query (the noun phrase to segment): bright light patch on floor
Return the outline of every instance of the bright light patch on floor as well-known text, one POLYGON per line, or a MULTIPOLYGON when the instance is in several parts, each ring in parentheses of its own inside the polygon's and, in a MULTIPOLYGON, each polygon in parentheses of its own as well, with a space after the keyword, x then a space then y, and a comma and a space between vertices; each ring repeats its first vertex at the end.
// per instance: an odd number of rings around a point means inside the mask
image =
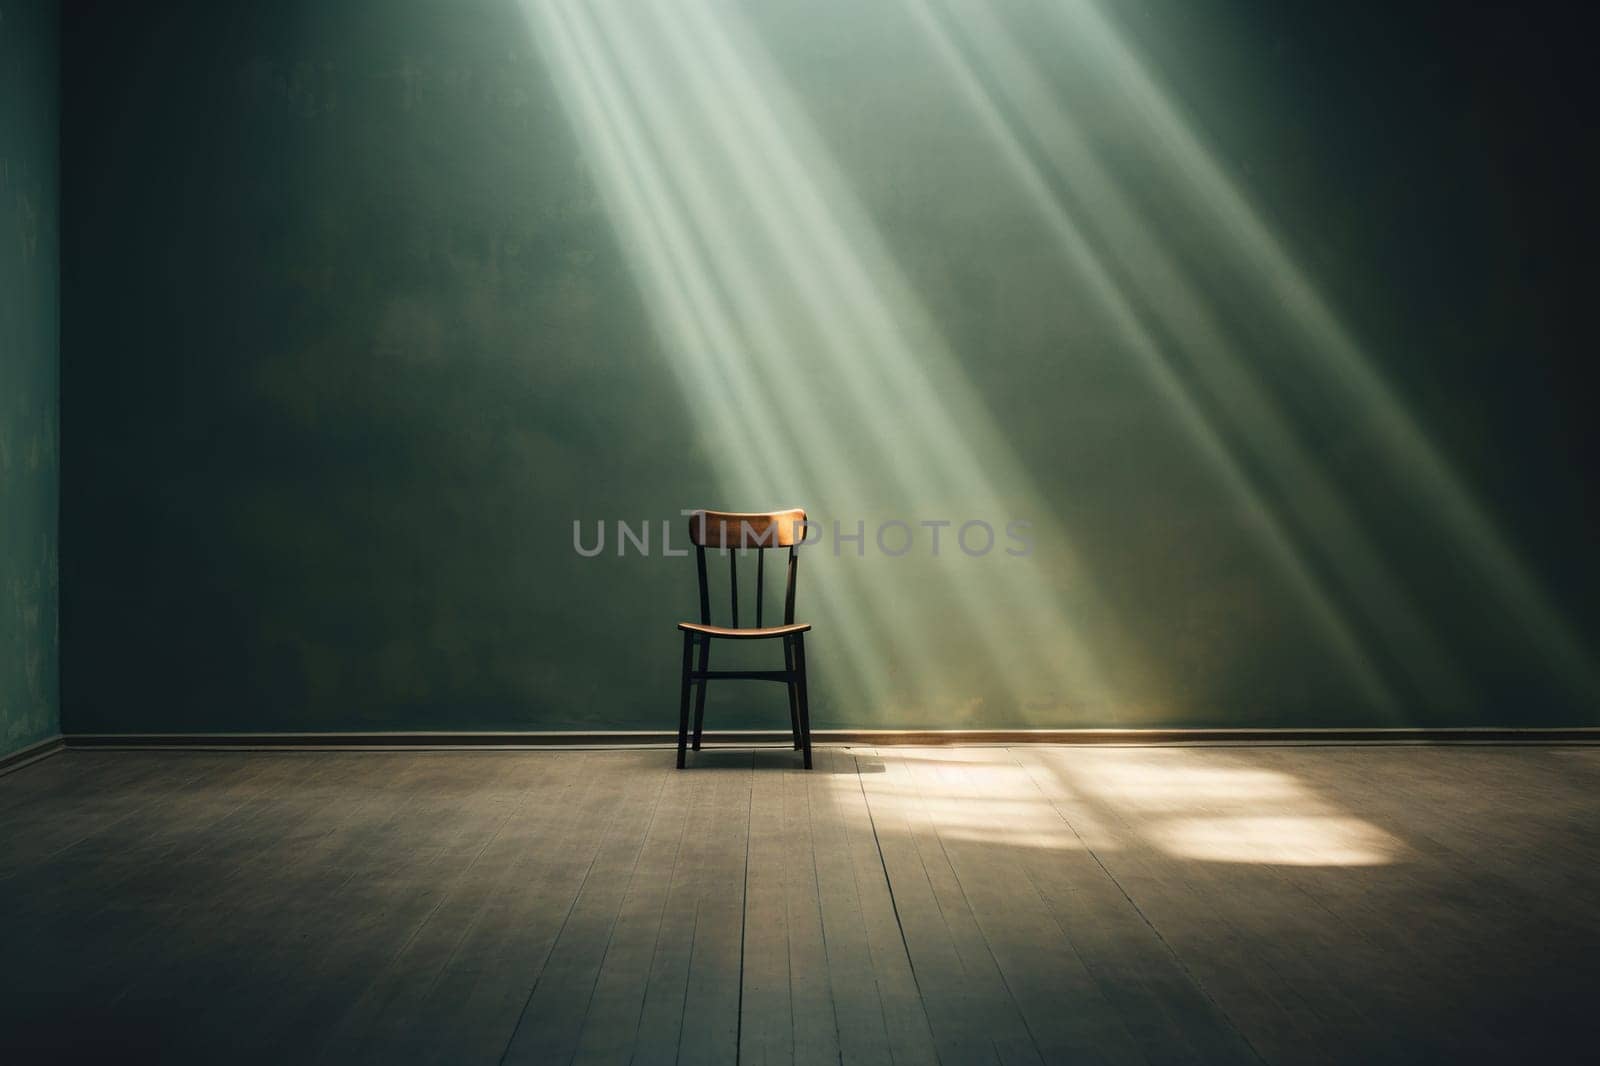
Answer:
POLYGON ((1076 784, 1119 806, 1143 812, 1183 809, 1229 803, 1274 804, 1303 800, 1305 792, 1286 774, 1263 770, 1173 765, 1152 760, 1129 759, 1087 767, 1073 774, 1076 784))
MULTIPOLYGON (((1392 834, 1331 801, 1292 772, 1244 764, 1246 759, 1217 749, 1176 748, 1091 750, 1047 749, 1024 758, 1040 767, 1033 775, 1066 821, 1074 824, 1081 818, 1104 823, 1109 838, 1133 838, 1170 855, 1206 861, 1318 866, 1377 865, 1399 861, 1404 846, 1392 834)), ((1267 761, 1254 756, 1249 763, 1267 761)))
POLYGON ((1320 816, 1235 816, 1186 818, 1146 827, 1145 837, 1173 855, 1203 861, 1301 866, 1370 866, 1391 864, 1401 849, 1398 840, 1374 826, 1357 818, 1320 816))

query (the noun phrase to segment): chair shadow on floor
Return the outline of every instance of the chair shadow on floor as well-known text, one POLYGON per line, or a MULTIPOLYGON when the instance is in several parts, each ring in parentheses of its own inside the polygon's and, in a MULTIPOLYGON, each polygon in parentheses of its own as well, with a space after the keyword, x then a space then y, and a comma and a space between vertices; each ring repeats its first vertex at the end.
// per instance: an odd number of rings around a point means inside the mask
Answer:
MULTIPOLYGON (((700 751, 688 768, 692 770, 734 771, 802 770, 794 761, 792 747, 779 741, 783 746, 753 748, 747 745, 723 749, 706 747, 700 751)), ((855 760, 843 760, 837 766, 819 765, 809 772, 820 775, 854 776, 857 772, 855 760)), ((874 767, 862 763, 861 772, 883 772, 881 763, 874 767)))

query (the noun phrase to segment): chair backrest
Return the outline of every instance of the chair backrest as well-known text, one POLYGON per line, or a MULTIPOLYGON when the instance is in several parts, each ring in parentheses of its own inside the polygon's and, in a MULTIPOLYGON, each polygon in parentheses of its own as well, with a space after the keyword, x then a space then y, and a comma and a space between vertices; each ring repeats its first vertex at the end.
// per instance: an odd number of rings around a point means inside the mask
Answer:
POLYGON ((689 514, 689 538, 696 547, 702 624, 712 624, 707 569, 706 548, 725 550, 729 558, 731 627, 739 628, 737 561, 743 550, 756 550, 757 556, 755 627, 763 627, 764 577, 765 550, 772 548, 788 548, 783 617, 784 625, 794 621, 798 545, 804 541, 806 514, 801 508, 780 511, 748 513, 695 510, 689 514))

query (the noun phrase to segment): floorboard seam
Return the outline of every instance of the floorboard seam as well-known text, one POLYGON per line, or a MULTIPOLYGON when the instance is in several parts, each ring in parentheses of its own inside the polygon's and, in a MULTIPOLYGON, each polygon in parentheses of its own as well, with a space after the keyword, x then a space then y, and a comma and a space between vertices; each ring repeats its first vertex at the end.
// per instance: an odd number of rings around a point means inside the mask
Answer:
MULTIPOLYGON (((874 837, 874 846, 879 858, 885 885, 888 891, 892 910, 902 942, 902 946, 919 1000, 925 1013, 927 1005, 916 969, 899 911, 894 888, 887 867, 876 824, 876 818, 862 778, 858 757, 851 752, 851 760, 856 769, 856 778, 874 837)), ((934 1044, 935 1056, 939 1058, 936 1040, 934 1044)))
POLYGON ((681 1062, 683 1038, 688 1024, 687 1008, 690 991, 700 914, 701 898, 696 898, 694 918, 690 931, 690 945, 688 958, 686 962, 684 990, 680 1012, 680 1021, 677 1044, 674 1054, 674 1064, 681 1062))
POLYGON ((753 824, 754 775, 755 771, 754 755, 751 755, 751 784, 747 809, 746 836, 746 848, 741 901, 741 924, 739 986, 736 1014, 735 1066, 739 1066, 742 1055, 743 993, 744 989, 745 943, 748 914, 748 883, 751 834, 749 827, 753 824))
POLYGON ((808 778, 805 791, 807 812, 806 819, 811 866, 812 882, 816 892, 817 902, 818 929, 825 965, 825 975, 827 979, 830 1014, 833 1020, 835 1045, 838 1050, 839 1061, 842 1065, 844 1043, 839 1024, 837 1003, 833 988, 832 961, 828 948, 828 939, 823 907, 822 879, 817 868, 816 835, 814 831, 815 812, 812 808, 810 786, 812 780, 808 778))
POLYGON ((511 821, 520 811, 533 787, 530 782, 522 791, 501 820, 495 826, 491 834, 459 873, 452 879, 449 887, 440 894, 439 898, 422 919, 409 933, 385 965, 385 969, 397 962, 422 934, 428 925, 451 898, 453 894, 511 821))
MULTIPOLYGON (((477 911, 469 921, 444 961, 429 982, 423 996, 424 1001, 432 997, 441 979, 458 957, 462 946, 474 932, 481 918, 486 905, 480 905, 477 911)), ((567 783, 562 788, 560 795, 563 799, 568 796, 578 779, 567 783)), ((527 795, 531 794, 531 787, 524 795, 524 804, 527 795)))
POLYGON ((552 939, 539 973, 525 1000, 512 1031, 498 1061, 503 1066, 511 1050, 515 1045, 515 1039, 544 975, 545 968, 561 939, 582 895, 615 817, 614 807, 604 829, 599 835, 594 851, 558 929, 552 939))
MULTIPOLYGON (((1025 863, 1018 864, 1021 876, 1040 903, 1061 938, 1083 971, 1094 982, 1104 1001, 1105 993, 1102 984, 1094 974, 1094 969, 1084 957, 1077 944, 1062 924, 1060 917, 1047 899, 1034 874, 1025 863)), ((1117 1011, 1122 1032, 1127 1035, 1131 1043, 1137 1046, 1139 1040, 1130 1029, 1124 1016, 1117 1011)), ((1053 804, 1035 787, 1045 805, 1053 810, 1053 804)), ((1018 768, 1022 770, 1025 778, 1032 782, 1025 769, 1019 764, 1018 768)))
MULTIPOLYGON (((39 860, 35 865, 53 862, 69 851, 98 835, 107 834, 112 829, 125 822, 144 809, 147 804, 142 803, 138 806, 131 807, 102 825, 87 829, 79 836, 39 860)), ((182 794, 184 790, 207 774, 209 768, 202 766, 186 777, 169 793, 162 794, 155 797, 157 803, 172 799, 182 794)), ((17 875, 13 873, 0 880, 7 879, 17 875)))
MULTIPOLYGON (((949 871, 965 908, 980 936, 985 953, 989 958, 1006 998, 1010 1003, 1041 1064, 1047 1060, 1020 1001, 1012 990, 1000 961, 996 956, 987 931, 979 917, 979 909, 974 907, 945 843, 943 833, 936 818, 930 814, 928 822, 940 855, 949 871)), ((911 774, 911 780, 917 791, 918 799, 927 805, 920 779, 911 774)))
MULTIPOLYGON (((635 1018, 633 1048, 629 1054, 629 1066, 637 1052, 639 1030, 643 1023, 644 1014, 649 997, 650 976, 654 974, 661 943, 661 930, 665 915, 672 902, 672 886, 675 882, 683 851, 683 844, 688 834, 694 811, 692 793, 681 800, 684 805, 683 823, 674 852, 672 867, 669 873, 667 887, 662 896, 662 903, 657 913, 657 925, 647 969, 645 988, 640 997, 639 1007, 635 1018)), ((684 1010, 680 1009, 679 1047, 681 1047, 682 1017, 684 1010)), ((687 1000, 687 975, 686 971, 684 1002, 687 1000)), ((696 899, 696 922, 698 917, 698 899, 696 899)), ((675 1047, 674 1058, 675 1063, 678 1053, 675 1047)))
POLYGON ((1265 1063, 1265 1059, 1235 1021, 1221 1006, 1183 960, 1181 956, 1137 903, 1122 883, 1106 865, 1073 824, 1052 800, 1048 805, 1071 831, 1088 854, 1125 899, 1171 957, 1184 975, 1212 1007, 1258 1061, 1265 1063))
MULTIPOLYGON (((574 1047, 574 1059, 580 1052, 583 1030, 593 1004, 594 996, 605 970, 605 964, 610 954, 616 928, 638 875, 638 864, 648 844, 650 831, 660 813, 660 799, 665 790, 667 778, 663 777, 656 793, 655 801, 652 805, 651 814, 639 838, 639 846, 634 856, 627 883, 618 899, 617 910, 608 926, 606 946, 601 953, 585 1005, 584 1020, 579 1026, 577 1042, 574 1047)), ((643 996, 641 996, 641 1012, 643 1004, 643 996)))

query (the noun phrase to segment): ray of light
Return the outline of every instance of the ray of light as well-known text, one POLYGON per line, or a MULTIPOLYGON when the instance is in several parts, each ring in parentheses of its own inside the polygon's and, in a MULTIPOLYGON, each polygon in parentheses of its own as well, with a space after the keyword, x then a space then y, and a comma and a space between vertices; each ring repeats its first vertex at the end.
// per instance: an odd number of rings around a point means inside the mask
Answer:
MULTIPOLYGON (((716 374, 733 384, 733 400, 743 415, 743 431, 727 443, 752 448, 768 458, 762 480, 740 479, 735 491, 753 499, 772 494, 774 484, 810 500, 812 490, 825 482, 820 470, 838 471, 828 484, 847 499, 861 498, 865 491, 856 485, 852 468, 829 437, 809 445, 800 417, 784 397, 802 395, 803 384, 795 370, 804 354, 787 338, 764 290, 756 282, 760 269, 731 227, 725 196, 719 196, 693 133, 666 102, 671 92, 609 6, 590 6, 596 25, 591 27, 577 12, 568 12, 576 41, 595 67, 609 67, 608 80, 618 80, 618 99, 625 90, 628 103, 617 108, 637 113, 639 131, 656 146, 655 154, 678 197, 667 209, 677 212, 663 224, 682 232, 682 242, 700 249, 685 278, 698 292, 715 337, 716 374), (601 35, 618 61, 607 63, 601 35), (750 354, 762 357, 759 374, 750 354)), ((850 652, 862 663, 880 661, 885 649, 881 636, 890 622, 882 606, 882 589, 874 587, 871 575, 860 585, 819 585, 836 605, 830 614, 848 628, 850 652)))
POLYGON ((1329 391, 1358 413, 1388 456, 1390 472, 1418 497, 1418 513, 1435 516, 1439 530, 1476 568, 1501 603, 1535 639, 1551 665, 1586 700, 1600 696, 1600 675, 1593 653, 1578 638, 1470 490, 1406 410, 1364 350, 1272 230, 1186 122, 1166 92, 1094 0, 1056 0, 1065 30, 1085 44, 1085 53, 1099 58, 1104 74, 1128 104, 1126 134, 1136 137, 1182 181, 1176 183, 1194 199, 1193 218, 1210 229, 1217 254, 1266 297, 1259 304, 1300 340, 1293 350, 1307 354, 1307 367, 1329 391))
MULTIPOLYGON (((906 4, 960 90, 1057 239, 1068 260, 1154 388, 1216 472, 1307 609, 1374 704, 1394 714, 1400 703, 1282 522, 1255 489, 1216 422, 1169 363, 1162 344, 1142 320, 1134 302, 1091 245, 1048 176, 1044 166, 997 103, 967 56, 924 0, 908 0, 906 4)), ((1031 90, 1023 102, 1023 112, 1050 127, 1034 131, 1033 143, 1053 145, 1050 162, 1060 166, 1063 156, 1076 160, 1072 175, 1100 193, 1096 205, 1125 220, 1128 215, 1057 105, 1031 90)), ((1262 437, 1264 449, 1281 465, 1280 477, 1293 480, 1304 490, 1301 473, 1309 467, 1278 418, 1251 383, 1224 362, 1225 381, 1215 382, 1217 391, 1232 395, 1235 412, 1262 437)), ((1362 587, 1392 607, 1386 617, 1397 617, 1412 635, 1421 630, 1413 612, 1392 603, 1392 581, 1367 550, 1345 568, 1356 573, 1362 587)), ((1306 527, 1339 531, 1346 543, 1362 543, 1330 489, 1323 487, 1313 495, 1300 496, 1315 506, 1302 518, 1306 527)), ((1180 304, 1171 311, 1193 327, 1206 323, 1205 311, 1179 281, 1165 277, 1165 295, 1176 292, 1180 304)), ((1013 52, 994 65, 1001 80, 1027 78, 1027 62, 1013 52)), ((1147 238, 1142 243, 1151 260, 1142 265, 1170 272, 1171 266, 1147 238)), ((1433 682, 1455 694, 1452 675, 1441 666, 1432 671, 1433 682)), ((1226 361, 1226 346, 1215 340, 1204 347, 1226 361)), ((994 48, 1002 48, 989 27, 978 29, 994 48)), ((1429 641, 1422 648, 1430 662, 1440 657, 1429 641)), ((987 14, 984 9, 966 8, 975 18, 987 14)))
MULTIPOLYGON (((992 422, 959 383, 959 374, 867 223, 770 71, 757 66, 760 48, 740 33, 729 12, 690 2, 668 13, 635 7, 528 0, 529 13, 651 305, 669 336, 686 396, 731 441, 753 440, 751 454, 726 470, 742 492, 789 484, 803 494, 856 505, 964 503, 973 513, 1008 517, 1038 500, 992 422), (752 262, 780 271, 796 299, 781 303, 750 282, 752 262), (808 437, 786 427, 782 406, 801 411, 816 428, 808 437), (793 372, 807 356, 824 361, 825 375, 793 372), (741 203, 751 208, 734 227, 721 217, 741 203), (637 44, 647 26, 652 48, 637 44)), ((918 648, 937 646, 957 618, 993 662, 1050 677, 1056 691, 1111 702, 1086 648, 1035 571, 1001 559, 962 574, 952 567, 923 567, 954 607, 951 618, 894 612, 892 633, 901 656, 936 682, 947 665, 918 648)), ((830 619, 856 645, 850 626, 884 616, 905 573, 866 565, 848 575, 834 567, 830 619)), ((1013 684, 1008 670, 998 669, 999 683, 1013 684)))
MULTIPOLYGON (((683 388, 702 400, 695 410, 708 420, 712 442, 741 445, 718 449, 717 464, 731 491, 750 495, 774 493, 804 480, 794 472, 795 450, 783 444, 787 435, 772 433, 770 420, 779 418, 748 376, 737 372, 740 346, 708 283, 709 274, 666 182, 607 65, 583 44, 582 27, 558 4, 536 4, 527 9, 561 74, 557 84, 582 136, 604 196, 644 290, 652 314, 667 336, 683 388)), ((860 630, 861 611, 831 611, 849 635, 842 643, 853 680, 869 698, 881 698, 877 671, 865 668, 873 646, 870 633, 860 630)))
MULTIPOLYGON (((777 76, 757 64, 763 50, 745 34, 735 40, 736 20, 714 19, 706 3, 689 3, 657 27, 675 47, 706 111, 754 206, 754 219, 769 230, 787 276, 803 299, 808 320, 820 333, 818 350, 844 388, 838 397, 873 454, 888 462, 878 481, 899 486, 898 498, 914 505, 949 497, 952 484, 979 514, 1007 513, 996 483, 1028 496, 1024 479, 986 413, 965 402, 971 388, 938 389, 933 380, 957 378, 934 332, 878 240, 872 225, 825 161, 828 155, 785 96, 777 76)), ((958 571, 939 571, 961 609, 977 620, 976 635, 992 661, 1005 661, 1021 644, 1036 667, 1048 660, 1040 642, 1071 649, 1075 672, 1082 678, 1093 668, 1090 656, 1050 602, 1030 587, 1031 575, 1014 566, 984 573, 982 585, 958 571)), ((826 468, 841 475, 852 461, 842 456, 826 468)))

